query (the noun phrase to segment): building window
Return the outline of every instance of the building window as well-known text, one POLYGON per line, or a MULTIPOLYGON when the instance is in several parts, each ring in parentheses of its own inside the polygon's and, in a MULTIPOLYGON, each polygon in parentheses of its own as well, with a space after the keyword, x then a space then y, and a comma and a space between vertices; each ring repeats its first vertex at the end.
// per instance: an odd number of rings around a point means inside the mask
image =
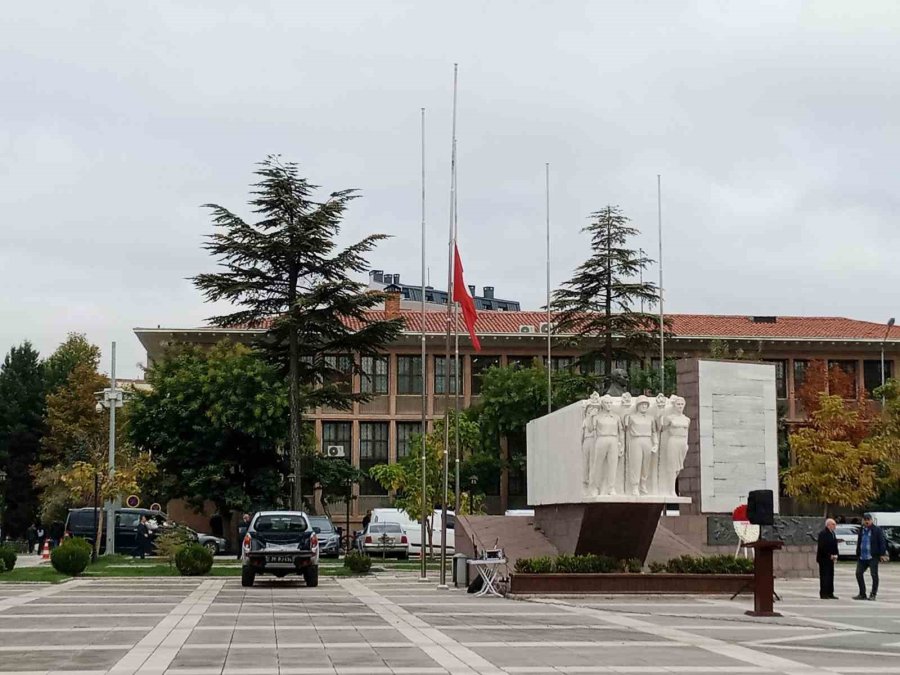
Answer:
POLYGON ((873 391, 881 386, 882 380, 887 381, 893 377, 893 361, 889 360, 884 360, 884 376, 882 379, 882 372, 881 368, 882 364, 881 360, 865 360, 863 365, 864 385, 869 398, 874 398, 873 391))
POLYGON ((786 361, 782 360, 763 360, 767 363, 771 363, 775 366, 776 382, 776 399, 783 399, 787 398, 786 365, 786 361))
POLYGON ((399 461, 408 456, 412 448, 412 440, 414 436, 422 435, 422 426, 420 422, 398 422, 396 425, 397 460, 399 461))
POLYGON ((352 424, 349 422, 323 422, 322 427, 322 452, 325 453, 330 446, 337 446, 342 448, 344 453, 344 459, 351 462, 352 436, 352 424))
POLYGON ((388 394, 388 357, 384 356, 373 357, 369 356, 364 356, 361 360, 361 366, 362 372, 360 380, 361 386, 361 392, 367 394, 388 394))
POLYGON ((403 395, 422 393, 422 365, 421 356, 397 356, 398 367, 397 388, 397 393, 403 395))
POLYGON ((843 392, 833 392, 836 393, 841 393, 849 398, 855 398, 857 395, 857 361, 853 360, 829 360, 828 365, 829 372, 836 366, 848 376, 850 387, 849 391, 843 392))
POLYGON ((536 363, 542 361, 542 357, 538 356, 507 356, 507 363, 508 367, 525 369, 533 367, 536 363))
POLYGON ((795 359, 793 363, 794 379, 794 391, 795 397, 805 381, 806 372, 810 361, 802 359, 795 359))
POLYGON ((568 356, 551 357, 551 368, 553 372, 567 371, 574 365, 575 358, 568 356))
MULTIPOLYGON (((456 388, 457 372, 461 371, 462 365, 461 361, 456 368, 456 357, 452 357, 450 361, 450 368, 449 377, 450 379, 449 392, 445 386, 445 376, 446 378, 445 365, 446 357, 440 356, 436 356, 434 362, 435 366, 434 379, 434 391, 435 395, 446 394, 444 393, 456 394, 456 388)), ((459 372, 460 378, 463 374, 459 372)))
POLYGON ((371 495, 381 495, 387 492, 380 484, 369 476, 369 470, 376 465, 388 463, 388 423, 360 423, 360 459, 359 468, 367 475, 360 483, 360 494, 371 495))
POLYGON ((330 371, 324 377, 325 383, 337 386, 340 391, 348 393, 352 390, 352 357, 349 355, 326 355, 324 358, 325 365, 330 371))
POLYGON ((478 395, 481 391, 482 381, 484 373, 489 369, 493 367, 498 367, 501 359, 497 356, 473 356, 471 359, 471 390, 473 395, 478 395))

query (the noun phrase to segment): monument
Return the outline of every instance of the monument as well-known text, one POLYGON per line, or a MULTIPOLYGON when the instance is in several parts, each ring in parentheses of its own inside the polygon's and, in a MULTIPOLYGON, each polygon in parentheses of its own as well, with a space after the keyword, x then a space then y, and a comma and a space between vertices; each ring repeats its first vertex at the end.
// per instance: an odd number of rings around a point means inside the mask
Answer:
POLYGON ((690 503, 690 499, 676 495, 676 482, 688 452, 688 431, 692 421, 684 414, 685 400, 677 396, 635 397, 625 389, 624 373, 613 373, 610 387, 604 395, 595 392, 590 397, 530 422, 527 427, 528 502, 535 507, 535 523, 562 553, 602 553, 622 558, 645 558, 656 527, 658 518, 666 503, 690 503))

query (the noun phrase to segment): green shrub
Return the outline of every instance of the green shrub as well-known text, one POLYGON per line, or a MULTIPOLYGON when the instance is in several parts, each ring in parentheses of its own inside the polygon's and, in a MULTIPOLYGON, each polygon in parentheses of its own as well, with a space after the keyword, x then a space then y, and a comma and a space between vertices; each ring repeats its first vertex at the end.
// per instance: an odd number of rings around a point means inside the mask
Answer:
POLYGON ((5 565, 5 561, 4 563, 3 559, 0 559, 0 573, 2 573, 6 570, 5 565))
POLYGON ((14 569, 17 559, 17 554, 14 548, 9 545, 2 545, 0 548, 0 560, 2 560, 4 566, 2 571, 10 571, 14 569))
POLYGON ((623 561, 623 567, 625 572, 630 573, 641 573, 643 568, 641 560, 636 558, 632 558, 623 561))
MULTIPOLYGON (((524 574, 545 574, 550 573, 569 574, 584 573, 582 574, 612 573, 626 571, 628 567, 626 561, 620 561, 608 556, 591 554, 581 555, 562 554, 554 558, 550 557, 522 558, 517 560, 515 567, 516 572, 524 574)), ((640 571, 640 565, 638 560, 638 571, 640 571)))
POLYGON ((92 548, 88 542, 81 538, 66 539, 62 544, 51 551, 51 564, 56 571, 71 576, 78 576, 86 569, 91 559, 92 548))
POLYGON ((161 557, 167 561, 171 567, 176 564, 176 556, 181 549, 190 544, 195 542, 190 530, 184 526, 173 523, 157 530, 157 533, 154 540, 154 544, 156 555, 161 557))
POLYGON ((664 572, 682 574, 753 574, 754 566, 753 560, 745 558, 738 558, 730 555, 698 556, 683 555, 672 559, 665 563, 651 563, 649 567, 652 573, 659 573, 664 572))
POLYGON ((179 572, 183 576, 202 576, 208 574, 212 567, 213 563, 213 555, 207 548, 199 544, 193 543, 181 547, 175 555, 175 565, 179 572))
POLYGON ((666 563, 657 561, 652 562, 648 563, 648 568, 651 573, 662 573, 666 571, 667 567, 666 563))
POLYGON ((553 559, 549 557, 536 557, 534 558, 520 558, 516 561, 515 568, 516 572, 524 574, 538 574, 551 573, 553 570, 553 559))
POLYGON ((350 569, 353 573, 360 574, 365 574, 369 572, 372 562, 370 557, 359 552, 351 552, 344 557, 343 566, 350 569))

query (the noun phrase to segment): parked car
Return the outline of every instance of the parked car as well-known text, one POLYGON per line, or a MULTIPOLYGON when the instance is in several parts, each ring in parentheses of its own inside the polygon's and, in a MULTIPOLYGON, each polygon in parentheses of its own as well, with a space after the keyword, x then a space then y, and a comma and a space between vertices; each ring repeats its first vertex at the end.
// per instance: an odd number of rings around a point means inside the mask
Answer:
MULTIPOLYGON (((150 555, 155 554, 155 537, 160 527, 165 527, 168 520, 165 513, 146 509, 134 508, 121 508, 116 511, 115 526, 115 553, 130 554, 137 548, 137 528, 141 517, 146 515, 150 529, 150 555)), ((90 507, 69 510, 65 525, 65 537, 80 537, 93 544, 96 534, 94 509, 90 507)), ((100 550, 105 552, 105 520, 100 550)), ((103 520, 107 516, 103 509, 99 509, 96 517, 103 520)), ((197 534, 192 530, 188 530, 193 537, 198 540, 197 534)))
POLYGON ((840 524, 835 527, 835 535, 838 540, 838 555, 839 559, 854 559, 856 556, 856 546, 860 525, 840 524))
POLYGON ((214 556, 227 551, 227 543, 225 539, 220 537, 216 537, 212 535, 203 533, 197 533, 198 542, 209 550, 214 556))
MULTIPOLYGON (((421 527, 420 523, 414 521, 414 525, 410 526, 406 531, 409 539, 410 545, 409 550, 412 555, 421 555, 421 527)), ((442 513, 440 509, 434 509, 431 521, 431 536, 434 549, 436 552, 440 547, 442 524, 442 513)), ((455 515, 453 511, 448 511, 447 518, 447 524, 446 545, 448 552, 452 555, 455 551, 455 515)), ((428 548, 427 532, 426 534, 425 548, 428 548)))
POLYGON ((340 553, 341 543, 341 534, 328 516, 322 515, 309 516, 310 522, 314 530, 319 536, 319 548, 320 556, 327 557, 338 558, 340 553))
POLYGON ((409 559, 409 541, 400 524, 395 522, 384 521, 377 523, 370 523, 360 540, 360 551, 371 556, 395 556, 402 560, 409 559))
POLYGON ((319 539, 306 513, 299 511, 263 511, 255 514, 252 518, 242 543, 242 586, 249 587, 253 585, 257 575, 268 574, 281 578, 289 574, 302 575, 307 586, 314 587, 318 585, 319 563, 319 539))
POLYGON ((900 560, 900 513, 896 512, 873 512, 872 514, 876 525, 882 528, 886 538, 888 546, 888 554, 891 560, 900 560))

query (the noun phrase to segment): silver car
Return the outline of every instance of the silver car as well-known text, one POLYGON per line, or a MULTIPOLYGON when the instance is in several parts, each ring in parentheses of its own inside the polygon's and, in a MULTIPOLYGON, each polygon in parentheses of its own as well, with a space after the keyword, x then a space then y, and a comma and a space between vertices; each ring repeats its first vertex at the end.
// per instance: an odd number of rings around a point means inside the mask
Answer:
POLYGON ((381 522, 379 523, 371 523, 360 538, 360 547, 361 551, 371 556, 395 556, 402 560, 409 559, 409 544, 408 539, 399 523, 389 522, 381 522))

